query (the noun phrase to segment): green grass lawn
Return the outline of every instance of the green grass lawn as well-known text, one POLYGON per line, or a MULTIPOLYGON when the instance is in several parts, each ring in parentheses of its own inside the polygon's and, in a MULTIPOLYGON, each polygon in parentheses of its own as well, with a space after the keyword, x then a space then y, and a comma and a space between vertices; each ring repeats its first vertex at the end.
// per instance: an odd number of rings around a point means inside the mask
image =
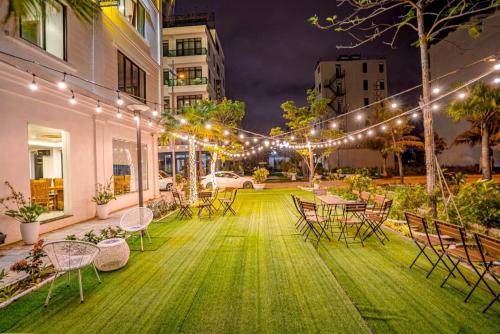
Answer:
MULTIPOLYGON (((107 333, 185 332, 194 333, 251 333, 284 332, 361 333, 365 332, 448 333, 498 333, 500 328, 499 306, 494 306, 486 316, 480 312, 491 296, 480 290, 467 304, 463 303, 465 284, 456 279, 444 288, 438 287, 445 271, 437 271, 427 280, 423 268, 407 268, 417 250, 411 241, 393 233, 389 235, 391 241, 383 247, 377 240, 370 240, 364 248, 357 244, 348 248, 338 242, 322 242, 316 250, 310 242, 305 242, 294 228, 289 206, 285 205, 291 190, 269 190, 260 191, 240 191, 236 205, 238 216, 178 221, 172 218, 152 225, 150 231, 154 241, 144 253, 133 251, 128 266, 116 272, 101 274, 103 283, 98 285, 90 269, 84 272, 85 303, 79 304, 78 286, 74 279, 68 288, 64 279, 60 279, 48 308, 42 307, 48 286, 23 298, 0 312, 0 332, 66 333, 70 332, 107 333)), ((293 191, 304 197, 311 196, 305 192, 293 191)))

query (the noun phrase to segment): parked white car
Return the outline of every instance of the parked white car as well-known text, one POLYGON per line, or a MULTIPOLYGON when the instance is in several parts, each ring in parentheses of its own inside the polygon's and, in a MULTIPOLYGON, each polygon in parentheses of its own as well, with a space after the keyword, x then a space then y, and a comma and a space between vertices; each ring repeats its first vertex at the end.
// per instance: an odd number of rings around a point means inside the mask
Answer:
POLYGON ((159 173, 159 188, 160 190, 171 191, 172 189, 173 183, 173 179, 172 177, 167 175, 164 171, 160 170, 159 173))
MULTIPOLYGON (((215 173, 216 183, 218 188, 227 188, 225 187, 237 188, 252 189, 254 184, 253 178, 249 176, 239 176, 233 172, 227 171, 220 171, 215 173)), ((207 188, 212 188, 213 186, 211 176, 207 175, 201 179, 201 183, 202 187, 207 188)))

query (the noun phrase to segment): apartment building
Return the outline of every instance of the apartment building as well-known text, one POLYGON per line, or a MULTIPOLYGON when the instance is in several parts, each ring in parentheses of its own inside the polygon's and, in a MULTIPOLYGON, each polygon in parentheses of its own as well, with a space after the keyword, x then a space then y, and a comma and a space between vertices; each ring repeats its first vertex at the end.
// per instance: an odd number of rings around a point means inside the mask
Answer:
MULTIPOLYGON (((430 69, 433 86, 445 89, 452 87, 456 82, 466 82, 491 70, 492 62, 478 60, 487 58, 493 60, 500 60, 500 44, 498 40, 500 33, 500 14, 496 13, 482 18, 482 31, 479 36, 472 37, 466 29, 460 29, 451 33, 430 48, 430 69), (446 74, 459 70, 451 75, 446 74)), ((442 165, 455 166, 475 165, 479 163, 480 145, 471 148, 469 145, 452 145, 456 136, 470 129, 470 123, 464 121, 453 123, 442 107, 441 110, 433 114, 435 131, 447 141, 448 149, 438 156, 442 165)), ((492 152, 495 165, 500 166, 500 151, 499 147, 494 147, 492 152)), ((484 79, 487 84, 494 84, 491 76, 484 79)))
MULTIPOLYGON (((102 6, 90 23, 80 20, 64 2, 46 2, 41 14, 12 19, 4 25, 0 34, 0 113, 2 117, 0 124, 0 198, 10 194, 3 183, 8 180, 15 188, 45 207, 49 211, 40 216, 42 233, 95 217, 95 205, 91 200, 96 191, 96 183, 112 182, 117 198, 109 204, 112 211, 138 204, 139 195, 139 178, 142 178, 144 200, 159 196, 157 142, 159 127, 154 125, 154 107, 162 104, 162 90, 160 0, 121 0, 99 2, 102 6), (138 158, 138 137, 142 143, 141 149, 142 159, 138 158), (142 165, 142 176, 137 172, 142 165), (132 108, 138 118, 133 118, 132 108)), ((0 213, 0 231, 7 233, 7 244, 20 239, 19 224, 0 213)), ((0 13, 6 13, 7 1, 0 0, 0 13)))
MULTIPOLYGON (((221 100, 225 97, 225 70, 223 49, 215 28, 209 27, 206 16, 198 14, 199 19, 193 20, 193 16, 188 16, 189 20, 182 17, 177 17, 163 28, 163 74, 164 112, 176 114, 185 106, 202 99, 221 100)), ((166 171, 169 175, 172 171, 172 146, 161 146, 159 155, 160 169, 166 171)), ((177 142, 176 149, 176 166, 177 172, 183 172, 187 159, 187 146, 177 142)), ((208 167, 209 156, 208 152, 202 152, 203 169, 206 171, 208 167)))
MULTIPOLYGON (((341 55, 336 60, 318 61, 314 72, 315 88, 321 98, 327 98, 331 100, 329 107, 331 111, 329 117, 339 116, 348 112, 371 104, 387 96, 388 92, 387 82, 387 65, 385 59, 364 59, 357 55, 341 55)), ((327 162, 328 168, 351 167, 376 167, 381 165, 381 158, 379 153, 365 149, 353 147, 346 149, 340 149, 330 156, 327 162)), ((369 107, 360 113, 351 114, 338 120, 339 128, 346 132, 352 131, 363 127, 370 111, 369 107), (362 115, 363 119, 357 119, 358 115, 362 115)))

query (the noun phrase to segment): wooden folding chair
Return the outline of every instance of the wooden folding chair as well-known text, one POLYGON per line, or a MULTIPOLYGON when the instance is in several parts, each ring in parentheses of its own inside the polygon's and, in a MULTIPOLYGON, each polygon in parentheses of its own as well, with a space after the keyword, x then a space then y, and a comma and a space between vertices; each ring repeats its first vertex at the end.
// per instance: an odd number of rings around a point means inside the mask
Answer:
MULTIPOLYGON (((477 244, 477 251, 479 254, 481 259, 478 267, 482 266, 483 272, 479 272, 475 265, 473 267, 479 278, 465 299, 467 301, 479 284, 482 281, 489 291, 494 297, 492 301, 483 309, 483 314, 498 300, 500 293, 495 293, 494 289, 490 286, 485 278, 487 274, 496 282, 497 286, 500 284, 499 280, 500 272, 500 240, 481 234, 476 233, 474 236, 477 244)), ((478 255, 474 254, 472 260, 478 255)))
POLYGON ((229 198, 222 198, 220 199, 221 205, 223 208, 222 216, 223 214, 224 216, 227 212, 231 212, 234 215, 236 215, 236 213, 233 208, 233 205, 235 201, 237 195, 238 189, 234 189, 231 194, 231 197, 229 198))
POLYGON ((208 216, 210 217, 215 213, 212 209, 213 204, 212 203, 212 194, 209 190, 204 192, 199 192, 198 197, 200 201, 197 205, 196 203, 196 207, 198 210, 198 217, 201 217, 201 215, 203 211, 204 210, 208 212, 208 216))
POLYGON ((385 197, 386 196, 377 194, 377 195, 374 196, 373 200, 373 204, 368 204, 368 201, 367 204, 367 212, 372 213, 380 213, 382 209, 385 202, 385 197))
MULTIPOLYGON (((470 246, 466 242, 466 238, 465 229, 459 226, 435 220, 434 222, 438 238, 440 242, 441 249, 437 251, 440 260, 445 256, 449 259, 453 266, 444 280, 441 285, 442 288, 452 274, 455 277, 454 273, 455 269, 469 286, 470 284, 466 277, 463 274, 458 267, 459 263, 467 261, 466 252, 470 246), (456 259, 456 262, 453 260, 456 259)), ((437 265, 432 268, 431 272, 437 266, 437 265)))
MULTIPOLYGON (((441 243, 438 236, 430 234, 428 226, 426 220, 422 217, 409 212, 405 212, 405 216, 406 220, 409 230, 410 235, 412 239, 420 250, 418 254, 411 264, 410 269, 415 264, 420 256, 423 254, 432 266, 432 268, 425 277, 428 278, 434 269, 440 262, 450 271, 451 270, 447 263, 443 260, 441 256, 436 249, 436 247, 441 245, 441 243), (425 251, 426 249, 430 249, 439 259, 435 262, 432 261, 425 251)), ((443 243, 447 243, 446 241, 443 243)))
POLYGON ((302 222, 303 224, 304 220, 304 219, 301 212, 300 205, 300 201, 297 197, 292 194, 291 196, 293 204, 294 209, 295 208, 297 220, 296 219, 295 226, 296 228, 300 228, 302 222))
POLYGON ((367 224, 369 228, 365 232, 363 235, 363 241, 373 235, 377 236, 377 237, 383 245, 385 240, 389 241, 388 237, 385 233, 382 228, 383 224, 387 219, 391 209, 393 201, 389 200, 385 201, 379 213, 373 213, 367 212, 365 215, 367 224))
POLYGON ((361 202, 368 204, 370 200, 371 196, 371 193, 366 191, 362 191, 360 194, 359 198, 361 202))
POLYGON ((189 203, 187 203, 178 191, 174 190, 172 192, 174 200, 179 208, 179 211, 175 217, 181 219, 185 217, 192 218, 193 211, 192 213, 189 203))
POLYGON ((342 217, 339 221, 341 226, 340 234, 338 240, 343 238, 347 248, 349 244, 360 243, 364 246, 363 241, 360 232, 366 221, 365 213, 367 204, 365 203, 345 203, 343 209, 343 213, 342 217), (357 227, 355 235, 352 242, 347 242, 347 237, 348 228, 353 226, 357 227), (355 241, 359 234, 359 241, 355 241))
POLYGON ((314 203, 302 201, 299 201, 300 206, 302 215, 304 220, 309 228, 305 237, 306 242, 308 238, 311 231, 316 237, 316 243, 315 247, 317 247, 322 236, 325 235, 330 242, 331 240, 326 231, 326 225, 328 222, 328 218, 318 215, 317 209, 317 205, 314 203), (318 230, 317 225, 319 228, 318 230))

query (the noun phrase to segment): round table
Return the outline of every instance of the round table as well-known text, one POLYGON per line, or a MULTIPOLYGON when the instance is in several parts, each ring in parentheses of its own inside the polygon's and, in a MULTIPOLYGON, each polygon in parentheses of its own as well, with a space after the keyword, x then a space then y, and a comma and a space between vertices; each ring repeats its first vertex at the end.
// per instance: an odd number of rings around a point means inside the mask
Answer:
POLYGON ((100 251, 96 258, 94 262, 96 267, 101 271, 111 271, 119 269, 123 267, 127 264, 130 254, 130 250, 128 245, 125 239, 119 238, 113 238, 111 239, 107 239, 100 242, 96 245, 100 248, 100 251))

